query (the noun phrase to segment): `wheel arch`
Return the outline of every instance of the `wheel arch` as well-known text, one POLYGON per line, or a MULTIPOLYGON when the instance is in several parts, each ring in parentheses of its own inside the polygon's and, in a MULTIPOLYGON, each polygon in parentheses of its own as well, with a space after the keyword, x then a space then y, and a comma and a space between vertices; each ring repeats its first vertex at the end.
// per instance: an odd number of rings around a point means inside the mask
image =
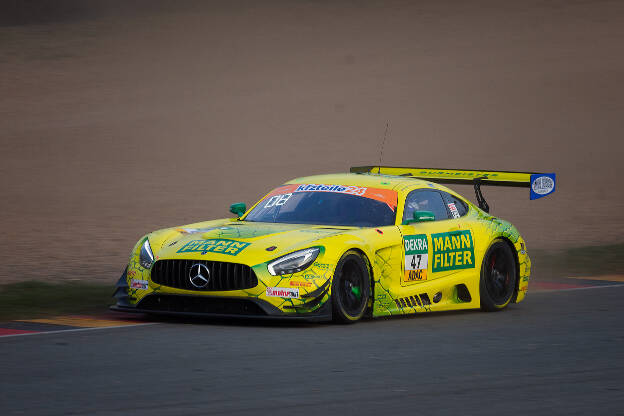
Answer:
POLYGON ((370 305, 367 308, 372 311, 374 300, 374 269, 369 257, 363 249, 359 247, 352 247, 346 250, 345 250, 341 257, 350 252, 354 252, 361 256, 366 264, 368 269, 369 275, 369 301, 370 305))
POLYGON ((500 236, 495 237, 490 244, 490 246, 497 240, 501 240, 507 244, 511 250, 513 254, 515 266, 516 274, 516 280, 514 289, 514 293, 512 296, 511 303, 515 303, 518 295, 519 290, 520 276, 520 267, 518 253, 516 248, 513 242, 507 237, 503 235, 498 235, 500 236))

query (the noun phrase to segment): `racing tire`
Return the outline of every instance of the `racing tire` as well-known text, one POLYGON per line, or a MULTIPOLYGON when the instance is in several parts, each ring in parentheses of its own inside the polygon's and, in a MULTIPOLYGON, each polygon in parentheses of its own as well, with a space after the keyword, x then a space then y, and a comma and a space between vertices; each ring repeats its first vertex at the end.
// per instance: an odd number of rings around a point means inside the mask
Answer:
POLYGON ((486 311, 498 311, 507 307, 515 295, 517 276, 516 261, 512 250, 509 245, 503 239, 496 239, 491 245, 484 257, 481 269, 480 286, 480 292, 481 308, 486 311))
POLYGON ((333 321, 337 323, 354 323, 363 317, 367 309, 370 295, 370 275, 367 263, 361 255, 355 251, 350 251, 346 252, 337 264, 332 282, 331 296, 333 321))

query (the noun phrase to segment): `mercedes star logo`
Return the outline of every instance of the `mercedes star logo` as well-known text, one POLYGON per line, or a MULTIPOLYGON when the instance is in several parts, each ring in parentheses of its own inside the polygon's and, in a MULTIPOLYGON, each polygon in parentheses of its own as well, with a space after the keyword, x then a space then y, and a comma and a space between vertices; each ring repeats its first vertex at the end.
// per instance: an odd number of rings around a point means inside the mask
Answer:
POLYGON ((208 285, 210 277, 210 272, 207 266, 201 263, 197 263, 192 265, 189 272, 189 280, 192 285, 197 288, 204 288, 208 285))

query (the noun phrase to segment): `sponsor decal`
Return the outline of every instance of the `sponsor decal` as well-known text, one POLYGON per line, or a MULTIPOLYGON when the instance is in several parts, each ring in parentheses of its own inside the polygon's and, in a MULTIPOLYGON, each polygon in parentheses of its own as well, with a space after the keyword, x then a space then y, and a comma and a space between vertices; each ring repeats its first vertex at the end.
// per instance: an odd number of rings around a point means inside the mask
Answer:
POLYGON ((420 234, 418 235, 408 235, 404 237, 405 255, 405 273, 403 279, 406 282, 410 282, 427 280, 428 258, 428 242, 426 234, 420 234))
POLYGON ((148 289, 149 282, 146 280, 131 279, 130 288, 135 289, 141 289, 143 290, 148 289))
POLYGON ((531 200, 540 198, 549 195, 555 191, 556 181, 556 176, 553 172, 549 174, 532 174, 531 177, 530 198, 531 200))
MULTIPOLYGON (((297 277, 300 277, 306 280, 313 280, 318 279, 324 277, 317 274, 316 274, 307 273, 297 277)), ((327 272, 324 272, 324 274, 327 274, 327 272)))
POLYGON ((332 266, 331 264, 323 263, 319 263, 315 262, 314 264, 313 262, 313 266, 320 269, 328 270, 332 268, 332 266))
POLYGON ((439 170, 428 170, 422 169, 418 171, 418 175, 424 175, 426 176, 430 175, 450 177, 466 177, 485 176, 490 178, 494 178, 499 176, 499 174, 494 172, 472 171, 461 171, 439 170))
POLYGON ((312 287, 312 283, 310 282, 294 281, 290 281, 290 286, 295 287, 305 287, 307 288, 312 287))
POLYGON ((294 192, 313 192, 317 191, 322 192, 331 192, 351 194, 361 196, 363 196, 368 188, 364 187, 352 186, 332 185, 311 184, 302 184, 297 187, 294 192))
POLYGON ((453 218, 455 219, 460 217, 459 213, 456 207, 455 203, 449 203, 448 206, 453 218))
POLYGON ((247 247, 250 243, 224 239, 210 239, 206 240, 193 240, 183 245, 177 252, 178 253, 200 252, 201 254, 205 254, 209 252, 213 252, 235 256, 247 247))
POLYGON ((270 287, 266 287, 266 296, 274 297, 291 298, 299 298, 299 288, 288 288, 270 287))
POLYGON ((432 234, 433 255, 432 272, 437 272, 460 269, 474 268, 474 245, 471 232, 466 230, 444 233, 432 234))
POLYGON ((137 270, 128 270, 127 275, 130 276, 135 276, 137 272, 135 271, 137 270))
POLYGON ((397 205, 397 192, 390 189, 372 188, 356 186, 338 185, 310 184, 288 184, 275 189, 265 198, 263 207, 268 208, 285 204, 293 193, 304 192, 327 192, 340 193, 354 195, 376 200, 387 204, 393 211, 397 205))

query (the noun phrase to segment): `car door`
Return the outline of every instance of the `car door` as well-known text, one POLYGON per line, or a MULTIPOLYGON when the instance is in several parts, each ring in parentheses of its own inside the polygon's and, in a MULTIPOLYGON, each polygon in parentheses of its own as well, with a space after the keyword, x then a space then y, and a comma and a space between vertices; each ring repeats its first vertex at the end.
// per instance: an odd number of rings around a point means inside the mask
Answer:
POLYGON ((475 268, 475 257, 474 253, 475 243, 475 236, 469 222, 464 217, 468 212, 468 205, 458 197, 447 192, 440 191, 449 214, 449 232, 440 234, 432 235, 433 254, 433 267, 434 271, 439 270, 450 271, 446 274, 451 274, 464 271, 468 271, 475 268))
POLYGON ((435 189, 418 189, 409 193, 404 204, 403 224, 399 226, 403 239, 403 265, 401 285, 407 286, 448 276, 468 267, 474 267, 474 244, 471 230, 462 225, 460 210, 456 204, 450 208, 446 193, 435 189), (414 211, 428 211, 434 214, 435 220, 406 224, 406 220, 413 218, 414 211))

